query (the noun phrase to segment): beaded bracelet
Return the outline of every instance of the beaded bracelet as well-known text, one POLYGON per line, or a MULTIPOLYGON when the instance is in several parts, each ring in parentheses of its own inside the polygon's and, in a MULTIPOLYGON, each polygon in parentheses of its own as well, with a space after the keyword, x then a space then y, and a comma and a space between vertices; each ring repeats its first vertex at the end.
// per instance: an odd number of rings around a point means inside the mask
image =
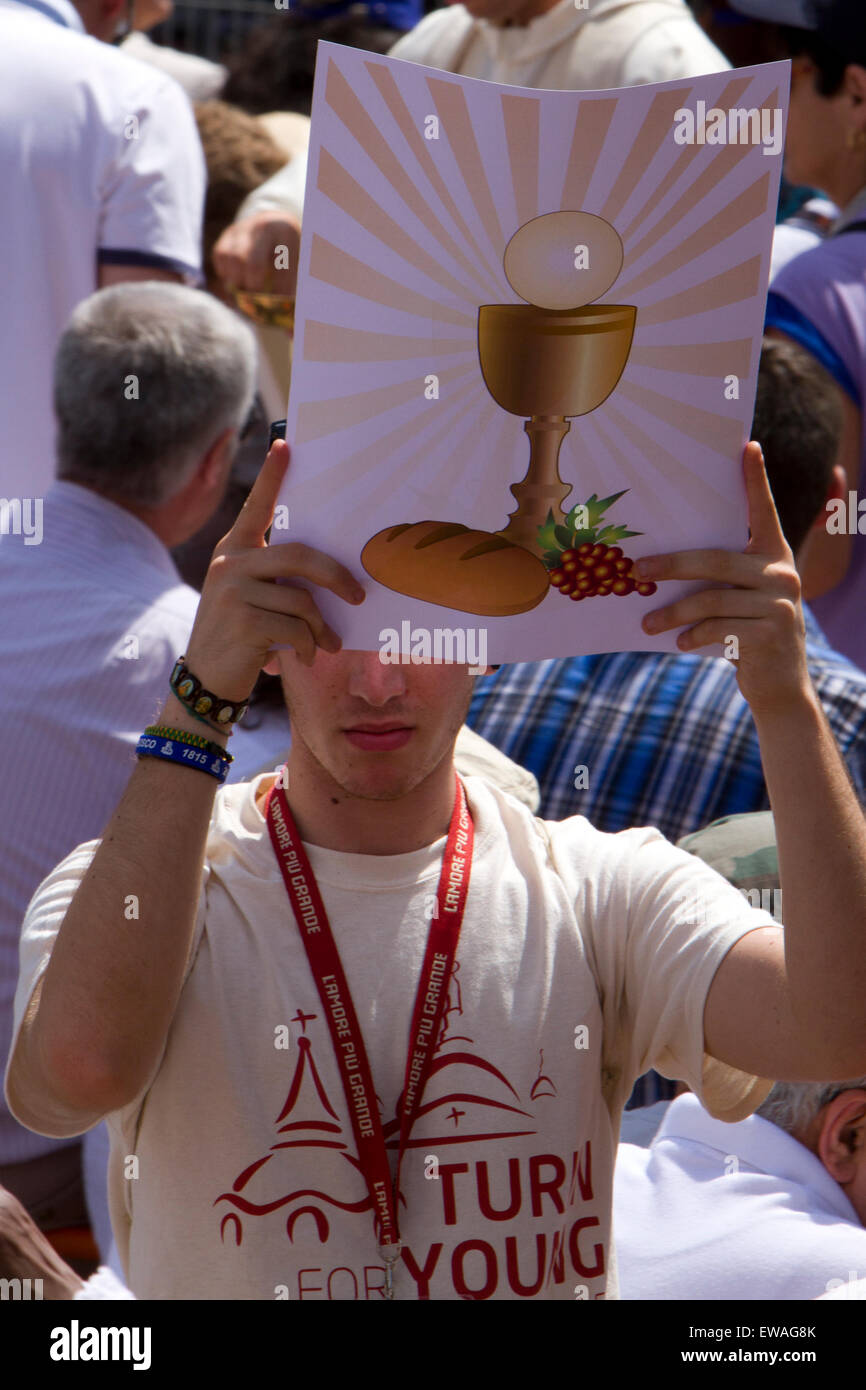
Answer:
POLYGON ((206 772, 216 778, 221 784, 225 782, 230 766, 229 760, 222 756, 216 757, 205 749, 170 740, 161 741, 157 738, 145 734, 139 739, 136 749, 137 757, 154 757, 174 762, 206 772))
POLYGON ((201 682, 185 665, 185 656, 179 656, 170 676, 170 688, 177 698, 197 718, 202 722, 227 729, 229 725, 238 722, 244 716, 249 704, 249 700, 234 702, 222 699, 204 688, 201 682))
POLYGON ((234 761, 234 757, 222 745, 206 739, 202 736, 185 730, 180 730, 167 726, 150 725, 144 730, 144 734, 171 740, 203 749, 215 756, 223 759, 230 764, 234 761))

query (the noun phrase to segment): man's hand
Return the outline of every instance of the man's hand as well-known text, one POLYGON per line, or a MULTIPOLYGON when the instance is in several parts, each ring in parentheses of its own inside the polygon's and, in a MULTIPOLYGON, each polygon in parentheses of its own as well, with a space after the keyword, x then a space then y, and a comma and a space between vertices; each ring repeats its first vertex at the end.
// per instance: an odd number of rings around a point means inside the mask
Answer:
POLYGON ((801 702, 811 689, 805 654, 805 631, 800 599, 800 582, 791 551, 783 536, 758 443, 749 443, 744 453, 744 476, 748 496, 750 540, 743 554, 724 550, 695 550, 643 558, 634 566, 641 580, 704 580, 728 587, 707 588, 645 615, 643 629, 651 634, 689 625, 676 642, 681 651, 691 651, 736 637, 738 656, 735 660, 739 688, 755 713, 779 710, 801 702))
POLYGON ((342 564, 320 551, 296 542, 267 546, 265 538, 289 460, 289 449, 283 440, 275 441, 244 507, 232 529, 216 547, 203 588, 201 600, 186 655, 189 667, 208 689, 229 700, 245 700, 274 647, 291 645, 305 664, 312 665, 317 647, 333 653, 341 649, 341 639, 324 621, 309 588, 290 582, 296 580, 323 586, 350 603, 360 603, 365 598, 364 590, 342 564))
POLYGON ((295 295, 300 239, 299 223, 286 212, 263 211, 231 224, 221 235, 213 248, 213 262, 216 272, 229 290, 239 289, 269 293, 290 297, 295 295), (282 264, 288 260, 288 269, 282 264))
POLYGON ((46 1300, 71 1300, 83 1286, 83 1282, 66 1262, 58 1255, 17 1198, 5 1188, 0 1185, 0 1279, 41 1279, 43 1284, 42 1295, 46 1300))

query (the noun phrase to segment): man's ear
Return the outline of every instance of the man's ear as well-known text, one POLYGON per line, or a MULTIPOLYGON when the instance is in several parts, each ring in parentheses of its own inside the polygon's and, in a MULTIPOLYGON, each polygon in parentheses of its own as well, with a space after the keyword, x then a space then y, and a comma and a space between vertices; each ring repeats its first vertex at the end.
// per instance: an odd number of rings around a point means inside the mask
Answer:
POLYGON ((810 529, 825 530, 827 523, 827 506, 831 501, 840 500, 847 502, 848 488, 847 476, 841 465, 835 464, 832 469, 824 504, 816 516, 810 529))
POLYGON ((847 116, 849 124, 849 138, 852 147, 862 152, 864 136, 866 136, 866 68, 857 64, 849 64, 845 70, 842 89, 848 103, 847 116))
POLYGON ((220 434, 202 460, 199 469, 200 479, 214 489, 222 487, 226 482, 237 445, 237 432, 230 426, 220 434))
POLYGON ((843 1187, 852 1181, 864 1159, 866 1148, 866 1090, 854 1089, 844 1091, 825 1106, 821 1116, 817 1148, 818 1156, 831 1177, 843 1187))
POLYGON ((277 676, 281 676, 281 668, 278 654, 274 653, 269 659, 267 663, 261 668, 266 675, 277 676))

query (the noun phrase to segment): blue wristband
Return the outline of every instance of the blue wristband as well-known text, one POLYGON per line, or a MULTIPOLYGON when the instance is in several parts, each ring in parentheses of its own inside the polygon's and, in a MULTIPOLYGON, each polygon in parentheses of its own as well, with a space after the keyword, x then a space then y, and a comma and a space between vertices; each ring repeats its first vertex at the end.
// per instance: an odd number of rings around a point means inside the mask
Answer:
POLYGON ((216 778, 221 784, 225 782, 230 766, 229 760, 215 755, 202 748, 163 738, 144 734, 139 740, 136 750, 137 757, 155 757, 174 762, 203 771, 216 778))

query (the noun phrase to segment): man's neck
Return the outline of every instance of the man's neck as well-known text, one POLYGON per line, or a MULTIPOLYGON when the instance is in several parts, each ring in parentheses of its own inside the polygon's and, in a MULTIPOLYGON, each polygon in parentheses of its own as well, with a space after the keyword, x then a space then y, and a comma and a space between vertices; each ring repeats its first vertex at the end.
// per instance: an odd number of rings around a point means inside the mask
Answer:
MULTIPOLYGON (((346 792, 316 763, 299 753, 294 742, 287 764, 288 780, 286 795, 301 837, 306 843, 340 852, 381 856, 405 854, 427 847, 447 834, 454 805, 455 789, 455 771, 453 757, 448 757, 419 784, 404 795, 388 799, 357 796, 346 792)), ((257 804, 264 815, 265 802, 275 780, 268 778, 257 792, 257 804)))

